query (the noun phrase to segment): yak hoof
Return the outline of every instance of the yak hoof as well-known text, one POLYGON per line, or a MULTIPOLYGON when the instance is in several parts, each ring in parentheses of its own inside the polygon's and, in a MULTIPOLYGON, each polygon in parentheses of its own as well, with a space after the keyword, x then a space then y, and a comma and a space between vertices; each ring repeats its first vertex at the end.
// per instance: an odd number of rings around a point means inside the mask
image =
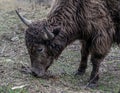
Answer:
POLYGON ((87 87, 92 89, 97 87, 99 85, 96 83, 90 83, 87 87))
POLYGON ((75 74, 75 76, 79 76, 77 75, 81 76, 85 74, 85 71, 77 71, 75 74))

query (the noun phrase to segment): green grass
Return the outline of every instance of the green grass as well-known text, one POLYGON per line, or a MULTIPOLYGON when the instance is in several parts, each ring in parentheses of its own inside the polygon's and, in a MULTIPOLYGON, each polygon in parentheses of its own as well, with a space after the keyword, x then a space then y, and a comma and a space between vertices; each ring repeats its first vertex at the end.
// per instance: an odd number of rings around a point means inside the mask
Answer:
POLYGON ((0 87, 0 93, 28 93, 26 89, 22 88, 23 89, 17 89, 13 90, 9 87, 3 86, 4 87, 0 87))

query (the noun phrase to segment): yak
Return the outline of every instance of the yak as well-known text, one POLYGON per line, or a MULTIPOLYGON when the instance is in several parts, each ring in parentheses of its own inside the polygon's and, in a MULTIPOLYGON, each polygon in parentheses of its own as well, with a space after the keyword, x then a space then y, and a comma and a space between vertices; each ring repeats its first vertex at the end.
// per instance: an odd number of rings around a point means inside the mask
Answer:
POLYGON ((55 59, 57 59, 61 53, 66 47, 66 46, 70 44, 76 40, 79 40, 81 43, 81 61, 77 70, 76 75, 83 75, 85 72, 87 67, 87 63, 89 55, 91 55, 91 62, 93 67, 92 70, 90 78, 90 83, 89 85, 90 87, 98 85, 99 75, 99 68, 101 63, 109 52, 112 45, 113 44, 118 44, 119 46, 120 40, 120 1, 118 0, 56 0, 49 13, 46 18, 43 19, 38 21, 33 21, 29 20, 24 17, 16 10, 16 12, 19 17, 22 21, 28 27, 25 32, 25 40, 27 49, 30 56, 31 62, 31 70, 33 74, 39 77, 43 77, 55 59))

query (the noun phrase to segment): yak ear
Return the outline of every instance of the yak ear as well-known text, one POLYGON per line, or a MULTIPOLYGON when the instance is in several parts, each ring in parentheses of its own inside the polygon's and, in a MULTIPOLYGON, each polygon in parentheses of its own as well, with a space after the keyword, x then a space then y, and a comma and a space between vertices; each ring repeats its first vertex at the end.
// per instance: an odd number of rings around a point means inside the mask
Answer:
POLYGON ((58 35, 61 30, 61 27, 56 27, 58 28, 54 28, 52 33, 56 36, 58 35))

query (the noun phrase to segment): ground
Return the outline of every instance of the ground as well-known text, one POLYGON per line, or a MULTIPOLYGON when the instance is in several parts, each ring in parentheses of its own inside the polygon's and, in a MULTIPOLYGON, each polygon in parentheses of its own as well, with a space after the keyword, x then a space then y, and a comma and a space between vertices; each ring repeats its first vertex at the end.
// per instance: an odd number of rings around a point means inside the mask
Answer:
POLYGON ((26 74, 21 72, 22 66, 30 66, 30 63, 29 56, 26 49, 24 39, 24 31, 27 27, 20 21, 16 15, 15 11, 16 7, 21 7, 21 12, 23 16, 24 14, 27 18, 35 20, 44 18, 47 14, 49 10, 49 8, 40 6, 34 9, 29 6, 24 5, 26 4, 19 4, 14 2, 10 2, 10 0, 5 1, 1 0, 0 5, 0 93, 118 93, 118 92, 120 88, 120 50, 118 46, 117 45, 113 45, 110 52, 101 65, 100 70, 100 75, 99 86, 96 88, 92 89, 86 88, 88 83, 87 81, 88 81, 92 67, 90 61, 85 75, 75 77, 74 74, 76 71, 78 67, 80 60, 81 55, 80 54, 80 43, 77 41, 72 44, 66 48, 58 59, 59 60, 55 60, 53 65, 49 69, 52 73, 56 74, 57 78, 44 79, 38 78, 35 77, 29 74, 26 74))

